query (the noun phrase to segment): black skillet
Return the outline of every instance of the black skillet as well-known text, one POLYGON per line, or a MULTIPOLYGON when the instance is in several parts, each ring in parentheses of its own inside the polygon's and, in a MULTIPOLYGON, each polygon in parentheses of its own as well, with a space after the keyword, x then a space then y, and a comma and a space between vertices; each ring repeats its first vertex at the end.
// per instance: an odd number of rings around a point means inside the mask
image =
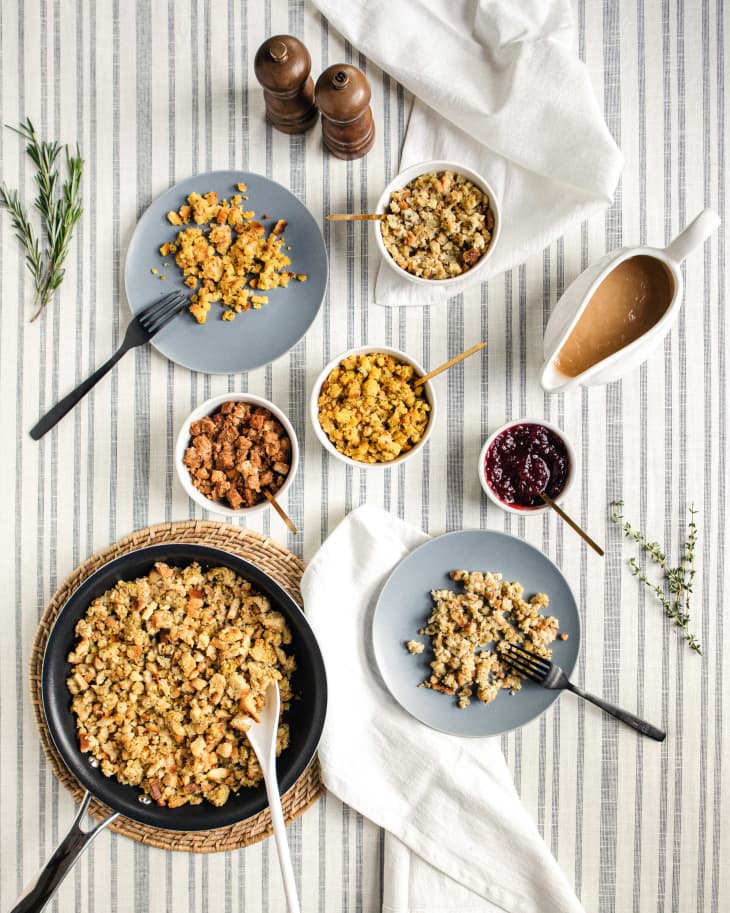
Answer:
POLYGON ((145 576, 158 560, 180 568, 196 560, 203 568, 225 566, 251 582, 286 618, 293 636, 291 651, 296 656, 297 670, 291 679, 295 698, 286 717, 290 727, 290 745, 277 762, 280 791, 283 795, 304 771, 314 755, 323 728, 327 699, 325 667, 315 636, 297 604, 272 578, 248 561, 215 548, 182 543, 170 543, 141 549, 124 555, 103 566, 79 586, 61 610, 50 633, 44 654, 42 673, 42 696, 44 713, 50 735, 66 766, 87 791, 72 827, 34 883, 19 900, 10 913, 38 913, 52 897, 64 877, 97 833, 120 815, 150 826, 178 831, 200 831, 232 825, 259 813, 268 806, 264 787, 242 790, 219 809, 207 803, 173 809, 152 804, 139 790, 106 777, 78 747, 75 718, 70 709, 71 697, 65 684, 71 668, 66 659, 75 641, 74 628, 93 600, 120 581, 145 576), (109 806, 114 813, 88 832, 79 826, 92 796, 109 806))

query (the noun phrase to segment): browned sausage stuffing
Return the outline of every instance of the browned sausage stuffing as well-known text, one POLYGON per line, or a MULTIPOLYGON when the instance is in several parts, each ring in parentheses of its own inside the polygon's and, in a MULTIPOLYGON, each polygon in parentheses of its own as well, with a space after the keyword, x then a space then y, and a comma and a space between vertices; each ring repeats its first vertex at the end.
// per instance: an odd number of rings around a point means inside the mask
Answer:
POLYGON ((264 490, 274 495, 284 483, 291 467, 291 442, 285 429, 269 410, 244 402, 224 402, 216 412, 190 424, 191 442, 184 455, 183 462, 190 474, 193 485, 205 496, 215 501, 225 501, 234 509, 252 507, 265 499, 264 490))

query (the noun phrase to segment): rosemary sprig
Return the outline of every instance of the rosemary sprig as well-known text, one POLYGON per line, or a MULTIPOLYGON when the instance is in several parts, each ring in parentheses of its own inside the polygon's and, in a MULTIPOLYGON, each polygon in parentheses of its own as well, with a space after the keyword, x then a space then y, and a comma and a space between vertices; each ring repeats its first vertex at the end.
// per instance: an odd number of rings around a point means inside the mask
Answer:
POLYGON ((0 206, 10 212, 16 236, 25 249, 27 266, 34 280, 35 290, 33 322, 38 317, 62 282, 65 274, 63 265, 67 257, 74 228, 82 213, 80 186, 84 163, 77 145, 75 156, 70 153, 68 147, 64 147, 68 177, 58 191, 59 174, 57 163, 62 147, 58 142, 40 141, 30 118, 18 128, 10 128, 26 140, 26 151, 36 168, 35 180, 39 192, 33 204, 41 216, 47 247, 42 251, 27 214, 21 204, 18 192, 8 190, 4 184, 0 188, 0 206))
POLYGON ((16 237, 25 248, 26 252, 26 262, 29 270, 34 280, 37 289, 40 285, 45 271, 39 243, 34 233, 32 226, 28 221, 19 198, 18 192, 8 190, 3 184, 0 188, 0 205, 10 212, 16 237))
POLYGON ((627 521, 620 512, 624 501, 617 500, 611 502, 612 518, 622 529, 626 537, 638 543, 641 548, 664 573, 663 585, 652 582, 643 571, 634 557, 629 558, 629 566, 633 574, 653 592, 663 607, 665 615, 681 629, 682 635, 692 650, 701 655, 701 647, 696 637, 689 630, 691 599, 695 570, 695 552, 698 530, 695 518, 697 513, 693 504, 689 508, 690 518, 688 526, 688 534, 679 563, 676 567, 670 566, 666 556, 657 542, 650 541, 627 521))

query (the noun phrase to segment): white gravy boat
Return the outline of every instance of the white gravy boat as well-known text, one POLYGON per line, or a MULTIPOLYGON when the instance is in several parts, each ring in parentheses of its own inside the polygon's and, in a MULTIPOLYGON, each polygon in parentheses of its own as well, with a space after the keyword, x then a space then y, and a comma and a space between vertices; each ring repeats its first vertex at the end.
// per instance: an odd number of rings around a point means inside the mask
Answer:
POLYGON ((590 386, 609 383, 641 364, 670 329, 678 314, 683 296, 683 280, 680 265, 690 252, 706 240, 719 226, 721 220, 713 210, 705 209, 664 249, 645 247, 622 248, 607 254, 580 274, 567 289, 557 303, 549 319, 545 332, 543 350, 545 359, 540 374, 540 383, 547 392, 558 392, 580 385, 590 386), (670 303, 658 321, 634 341, 592 365, 577 376, 568 376, 555 367, 555 360, 601 282, 623 261, 640 255, 652 257, 664 264, 672 278, 674 288, 670 303))

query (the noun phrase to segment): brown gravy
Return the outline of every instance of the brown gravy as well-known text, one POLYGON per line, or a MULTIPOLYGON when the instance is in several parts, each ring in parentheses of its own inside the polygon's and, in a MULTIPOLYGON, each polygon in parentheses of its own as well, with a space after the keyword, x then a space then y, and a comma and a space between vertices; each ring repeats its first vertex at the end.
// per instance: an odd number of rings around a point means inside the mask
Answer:
POLYGON ((595 291, 579 320, 560 350, 555 360, 555 367, 565 375, 574 377, 633 342, 655 325, 668 308, 674 293, 674 282, 670 272, 661 261, 651 256, 639 255, 623 261, 606 276, 595 291))

